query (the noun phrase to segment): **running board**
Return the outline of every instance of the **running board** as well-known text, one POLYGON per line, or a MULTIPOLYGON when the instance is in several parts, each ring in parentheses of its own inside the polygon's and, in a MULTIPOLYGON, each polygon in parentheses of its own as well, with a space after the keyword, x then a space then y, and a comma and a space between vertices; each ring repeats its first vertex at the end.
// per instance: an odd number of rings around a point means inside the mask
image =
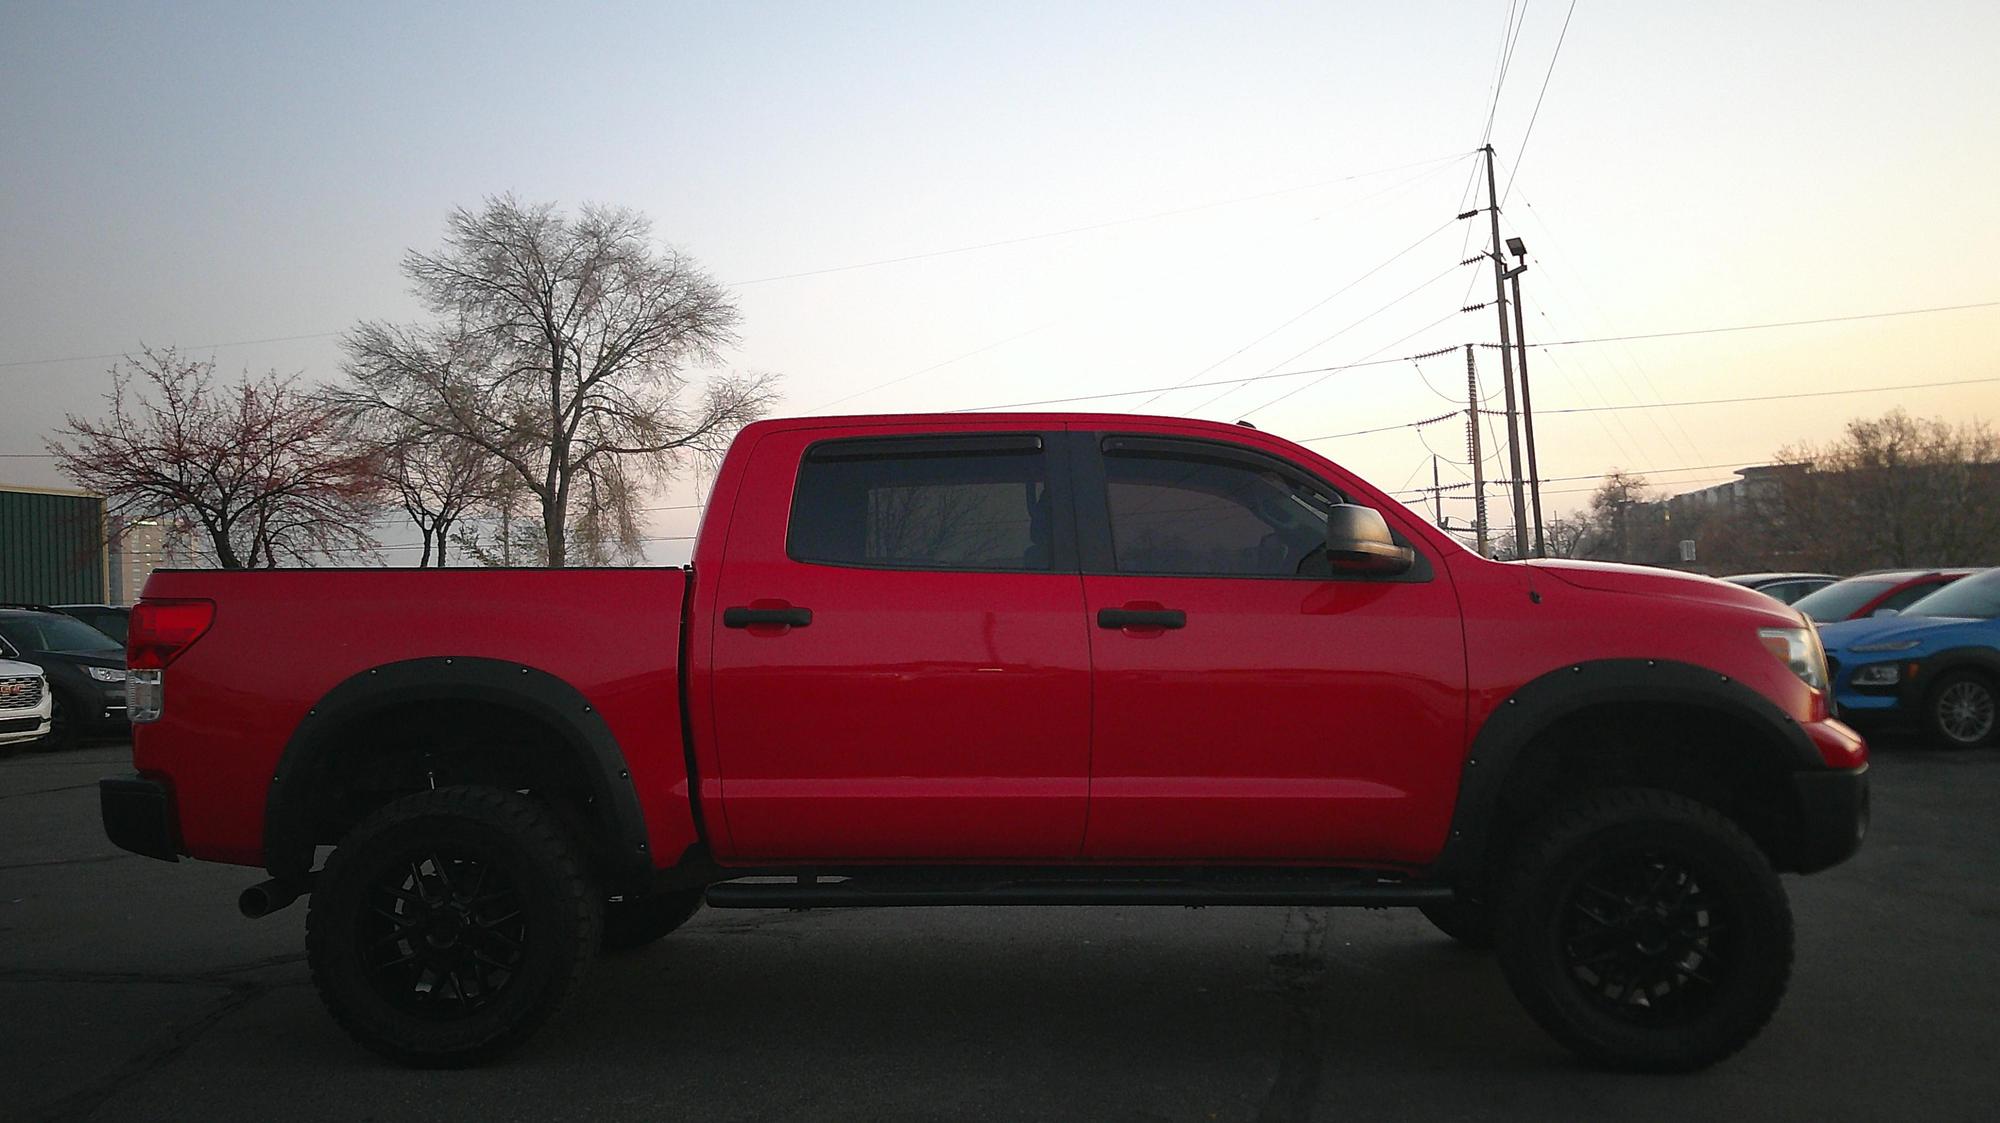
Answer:
POLYGON ((1358 907, 1391 907, 1445 904, 1454 898, 1449 886, 1392 882, 1257 883, 1253 882, 1069 882, 927 885, 808 881, 717 884, 707 887, 705 901, 713 908, 905 907, 983 905, 1349 906, 1358 907))

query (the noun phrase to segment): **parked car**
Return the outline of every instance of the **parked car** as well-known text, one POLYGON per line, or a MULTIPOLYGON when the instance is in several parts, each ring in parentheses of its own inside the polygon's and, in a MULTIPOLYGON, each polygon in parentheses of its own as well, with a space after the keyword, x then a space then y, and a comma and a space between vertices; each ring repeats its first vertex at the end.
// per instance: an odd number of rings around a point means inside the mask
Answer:
POLYGON ((1975 568, 1957 569, 1916 569, 1872 571, 1835 582, 1794 601, 1792 606, 1818 623, 1823 624, 1900 612, 1951 582, 1980 571, 1975 568))
POLYGON ((100 604, 69 604, 52 606, 58 611, 76 618, 107 635, 122 646, 126 642, 130 608, 126 607, 100 604))
POLYGON ((16 605, 0 607, 0 656, 39 666, 46 676, 53 707, 52 727, 41 747, 53 750, 72 747, 85 737, 123 737, 128 731, 125 686, 124 649, 103 633, 71 617, 43 607, 16 605))
POLYGON ((50 730, 52 703, 44 672, 35 665, 0 658, 0 756, 11 754, 17 747, 36 746, 45 740, 50 730))
POLYGON ((1742 574, 1723 577, 1722 580, 1750 588, 1787 604, 1792 604, 1806 596, 1835 583, 1841 579, 1834 575, 1814 573, 1788 573, 1779 572, 1742 574))
POLYGON ((1841 714, 1847 720, 1868 726, 1916 728, 1945 748, 1978 748, 1996 742, 1996 698, 2000 698, 2000 569, 1989 569, 1931 593, 1899 614, 1831 624, 1821 628, 1841 714))
POLYGON ((1240 426, 1140 416, 985 414, 771 420, 746 426, 724 457, 689 569, 154 571, 130 622, 135 774, 101 784, 105 832, 127 851, 264 867, 238 906, 257 917, 310 894, 306 949, 318 991, 338 1023, 365 1046, 407 1064, 457 1066, 494 1057, 526 1040, 573 989, 594 952, 656 941, 698 909, 1064 904, 1410 906, 1465 943, 1492 944, 1515 994, 1555 1039, 1594 1061, 1657 1071, 1706 1066, 1749 1042, 1776 1009, 1792 964, 1792 922, 1778 873, 1821 871, 1855 852, 1867 823, 1866 744, 1827 712, 1823 655, 1810 624, 1772 599, 1703 576, 1584 563, 1487 561, 1360 478, 1302 446, 1240 426))

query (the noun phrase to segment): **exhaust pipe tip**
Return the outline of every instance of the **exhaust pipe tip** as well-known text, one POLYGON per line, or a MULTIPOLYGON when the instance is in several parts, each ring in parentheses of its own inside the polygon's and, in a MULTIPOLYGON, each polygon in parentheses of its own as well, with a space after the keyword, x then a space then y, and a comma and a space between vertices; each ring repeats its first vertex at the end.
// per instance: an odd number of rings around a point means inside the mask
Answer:
POLYGON ((257 919, 283 909, 311 890, 310 877, 303 879, 270 879, 247 888, 239 895, 238 908, 246 918, 257 919))

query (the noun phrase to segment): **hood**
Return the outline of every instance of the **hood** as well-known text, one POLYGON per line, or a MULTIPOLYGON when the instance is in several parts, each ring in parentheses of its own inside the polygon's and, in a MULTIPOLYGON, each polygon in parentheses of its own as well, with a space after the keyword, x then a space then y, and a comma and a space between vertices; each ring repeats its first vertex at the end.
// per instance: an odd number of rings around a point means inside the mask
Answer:
POLYGON ((1992 622, 1974 618, 1913 616, 1892 616, 1888 617, 1874 617, 1838 622, 1821 626, 1820 633, 1824 646, 1830 651, 1845 651, 1858 644, 1892 643, 1908 640, 1927 640, 1982 626, 1991 627, 1992 622))
POLYGON ((0 677, 40 677, 43 673, 42 669, 36 665, 0 658, 0 677))
POLYGON ((1535 559, 1519 563, 1538 574, 1544 574, 1574 586, 1591 590, 1677 598, 1735 605, 1783 616, 1796 616, 1792 611, 1770 597, 1750 589, 1711 577, 1654 567, 1616 563, 1550 559, 1535 559))

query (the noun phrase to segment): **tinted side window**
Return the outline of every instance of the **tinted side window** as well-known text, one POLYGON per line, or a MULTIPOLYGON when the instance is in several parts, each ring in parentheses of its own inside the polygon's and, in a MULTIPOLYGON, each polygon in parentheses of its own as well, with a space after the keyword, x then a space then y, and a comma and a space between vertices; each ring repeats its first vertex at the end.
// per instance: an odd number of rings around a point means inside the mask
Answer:
POLYGON ((1338 501, 1315 487, 1275 471, 1232 460, 1107 451, 1104 461, 1115 564, 1120 572, 1168 574, 1289 577, 1331 575, 1325 552, 1327 509, 1338 501))
POLYGON ((788 531, 788 553, 797 560, 887 568, 995 570, 1048 570, 1051 566, 1051 500, 1045 455, 1035 437, 959 447, 951 440, 830 442, 811 449, 802 463, 788 531))
POLYGON ((1943 583, 1915 584, 1892 594, 1883 600, 1873 611, 1878 612, 1888 609, 1900 611, 1943 587, 1943 583))

